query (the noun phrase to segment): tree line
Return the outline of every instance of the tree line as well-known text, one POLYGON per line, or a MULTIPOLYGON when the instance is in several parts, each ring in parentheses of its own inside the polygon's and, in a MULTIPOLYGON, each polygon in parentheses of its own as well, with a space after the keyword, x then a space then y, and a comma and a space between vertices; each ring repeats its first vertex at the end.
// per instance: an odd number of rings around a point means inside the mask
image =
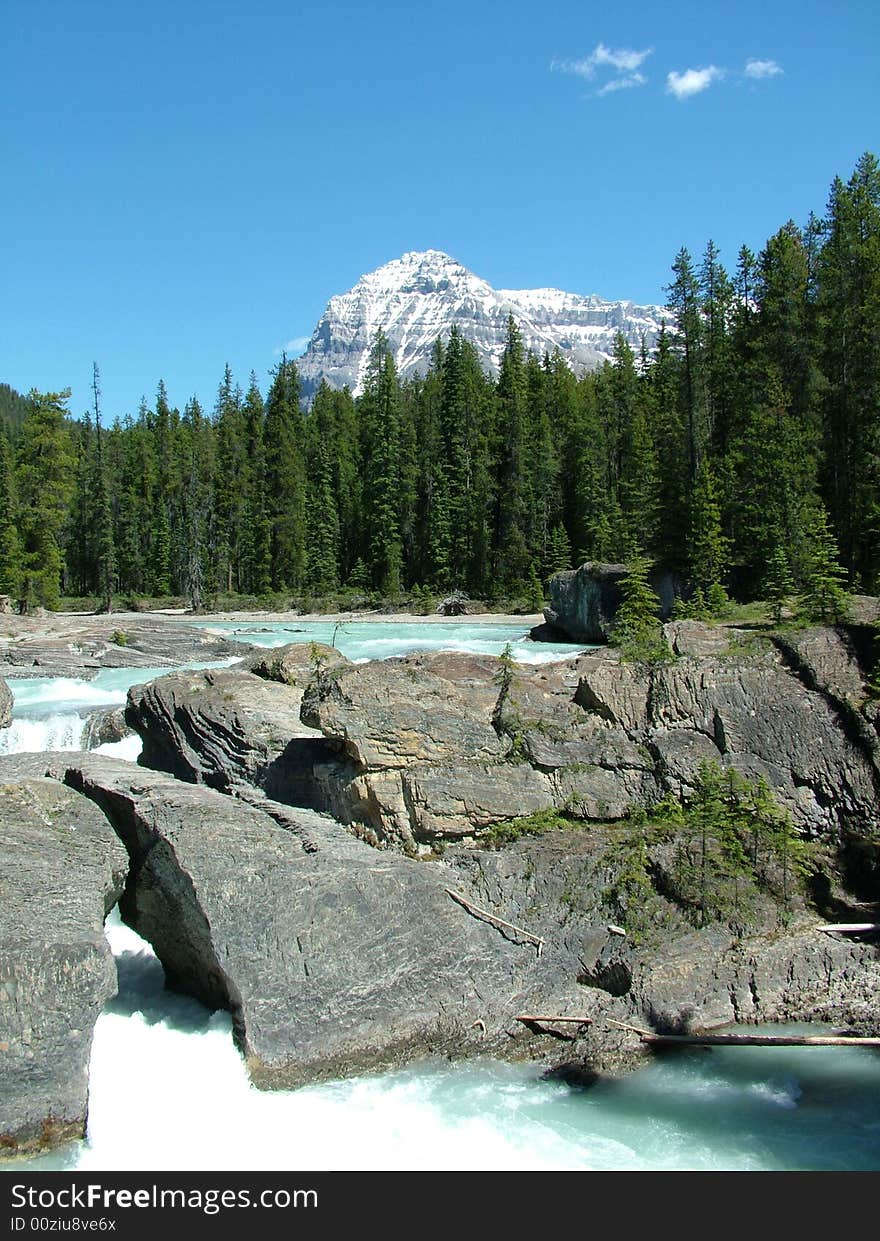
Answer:
POLYGON ((703 608, 718 611, 727 596, 778 598, 801 587, 823 556, 831 582, 870 592, 880 589, 880 166, 867 152, 848 181, 834 179, 824 216, 784 224, 757 255, 743 246, 730 273, 711 240, 698 261, 683 248, 675 258, 668 293, 669 320, 654 348, 635 351, 618 335, 611 362, 577 378, 559 351, 541 358, 526 352, 512 316, 497 378, 482 372, 475 349, 456 328, 435 344, 427 374, 401 382, 385 336, 376 336, 360 396, 320 385, 309 410, 302 409, 296 361, 282 357, 263 395, 254 374, 242 390, 227 367, 210 412, 193 397, 180 412, 160 381, 153 404, 104 426, 96 366, 91 411, 78 420, 69 416, 66 393, 3 394, 6 433, 0 436, 0 590, 27 606, 57 606, 60 596, 183 596, 197 608, 216 595, 312 597, 359 592, 392 598, 403 593, 462 591, 487 599, 539 598, 550 575, 588 559, 627 561, 644 557, 677 573, 703 608))

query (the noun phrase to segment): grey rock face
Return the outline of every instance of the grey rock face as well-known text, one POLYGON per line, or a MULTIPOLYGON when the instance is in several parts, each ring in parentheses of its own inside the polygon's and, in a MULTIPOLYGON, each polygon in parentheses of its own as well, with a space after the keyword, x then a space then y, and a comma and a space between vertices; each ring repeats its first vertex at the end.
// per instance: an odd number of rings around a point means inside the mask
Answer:
POLYGON ((811 687, 770 647, 762 653, 688 657, 649 670, 615 663, 612 653, 583 657, 579 698, 610 723, 620 724, 632 738, 639 737, 655 759, 659 785, 677 792, 692 785, 700 761, 707 759, 734 767, 750 776, 762 775, 804 828, 833 836, 847 823, 870 827, 878 823, 878 771, 874 754, 826 694, 811 687))
POLYGON ((878 768, 871 747, 824 692, 811 688, 769 645, 757 652, 688 656, 658 667, 622 663, 614 651, 597 651, 566 663, 518 668, 503 710, 499 712, 496 661, 449 656, 360 666, 305 691, 303 713, 354 765, 337 789, 336 805, 328 794, 328 806, 344 821, 366 821, 380 836, 417 841, 472 832, 511 815, 511 804, 519 800, 519 814, 554 806, 591 819, 612 820, 670 790, 680 793, 693 785, 702 760, 729 765, 750 776, 762 775, 806 829, 833 835, 846 823, 877 824, 878 768))
POLYGON ((104 809, 125 841, 132 860, 132 877, 121 907, 125 920, 153 943, 172 983, 233 1014, 238 1039, 254 1081, 261 1086, 289 1086, 324 1076, 338 1076, 435 1052, 466 1054, 500 1033, 524 984, 536 985, 536 950, 471 915, 445 892, 451 875, 444 867, 416 862, 393 853, 379 855, 331 820, 258 800, 253 806, 157 773, 132 772, 130 765, 86 755, 72 764, 65 779, 104 809))
MULTIPOLYGON (((568 636, 573 642, 602 643, 609 641, 616 614, 621 602, 620 586, 627 573, 626 565, 587 561, 576 570, 563 571, 554 575, 549 582, 550 606, 545 609, 545 619, 552 628, 568 636)), ((664 573, 653 573, 648 577, 660 600, 660 616, 665 619, 670 615, 674 601, 674 584, 671 575, 664 573)), ((539 626, 532 635, 540 640, 544 635, 539 626)))
POLYGON ((87 715, 83 734, 82 747, 86 749, 92 749, 102 744, 107 743, 118 742, 133 732, 126 723, 123 708, 111 708, 91 712, 87 715))
MULTIPOLYGON (((15 775, 15 763, 5 760, 0 788, 0 1062, 0 1156, 40 1150, 84 1134, 87 1106, 87 1073, 94 1025, 103 1005, 116 991, 116 969, 102 929, 104 918, 121 893, 127 869, 126 852, 99 809, 52 779, 15 775)), ((27 756, 34 771, 46 766, 46 756, 27 756)))
POLYGON ((0 727, 8 727, 12 720, 13 698, 12 694, 5 680, 0 677, 0 727))
POLYGON ((832 636, 802 634, 800 663, 766 642, 744 647, 728 631, 721 651, 718 631, 691 622, 671 627, 676 647, 701 652, 655 667, 621 662, 617 651, 602 649, 569 661, 535 666, 518 665, 502 694, 500 662, 492 657, 439 653, 360 665, 337 665, 301 687, 268 682, 242 671, 178 674, 131 692, 127 718, 145 738, 145 763, 225 791, 243 784, 257 786, 278 800, 329 812, 356 830, 410 849, 481 832, 497 822, 555 806, 583 818, 609 821, 621 818, 632 808, 693 787, 701 761, 713 761, 765 779, 806 830, 833 836, 848 824, 878 824, 878 768, 876 733, 865 716, 818 682, 823 676, 853 695, 860 674, 853 655, 832 636), (810 650, 816 668, 804 671, 810 650))
POLYGON ((314 764, 329 757, 322 735, 300 721, 301 687, 243 671, 211 670, 173 673, 129 691, 125 719, 144 739, 140 764, 175 774, 181 780, 206 784, 227 793, 243 783, 264 789, 271 796, 300 805, 312 806, 315 793, 314 764))
POLYGON ((545 940, 541 959, 545 986, 541 1008, 527 1011, 586 1016, 593 1025, 554 1027, 551 1022, 530 1027, 533 1033, 561 1032, 573 1040, 542 1051, 550 1060, 608 1072, 631 1067, 645 1052, 637 1037, 613 1027, 607 1019, 658 1029, 706 1029, 736 1022, 823 1021, 868 1034, 879 1028, 880 966, 875 947, 817 934, 815 916, 793 905, 787 930, 779 928, 776 911, 766 910, 762 927, 742 938, 721 924, 696 930, 675 907, 660 901, 661 919, 643 942, 610 933, 603 891, 611 873, 617 831, 613 826, 586 825, 582 829, 524 838, 500 850, 481 850, 458 845, 448 847, 443 860, 491 903, 498 915, 515 924, 528 925, 545 940))

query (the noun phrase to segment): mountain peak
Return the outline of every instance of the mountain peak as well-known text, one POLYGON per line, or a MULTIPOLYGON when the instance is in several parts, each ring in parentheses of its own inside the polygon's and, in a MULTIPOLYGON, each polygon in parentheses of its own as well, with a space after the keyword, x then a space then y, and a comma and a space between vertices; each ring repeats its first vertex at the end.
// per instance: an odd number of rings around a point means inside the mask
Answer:
POLYGON ((636 306, 627 301, 609 302, 595 296, 586 297, 556 289, 496 290, 442 250, 409 251, 361 277, 350 291, 332 297, 298 365, 305 397, 310 398, 323 378, 332 387, 349 386, 355 395, 360 392, 372 343, 378 330, 384 331, 402 379, 427 370, 436 338, 446 339, 454 323, 474 345, 486 371, 497 373, 505 342, 508 314, 512 314, 520 327, 526 349, 542 354, 559 348, 577 374, 595 368, 611 356, 616 335, 621 331, 632 347, 639 349, 643 338, 652 349, 666 314, 661 306, 636 306))

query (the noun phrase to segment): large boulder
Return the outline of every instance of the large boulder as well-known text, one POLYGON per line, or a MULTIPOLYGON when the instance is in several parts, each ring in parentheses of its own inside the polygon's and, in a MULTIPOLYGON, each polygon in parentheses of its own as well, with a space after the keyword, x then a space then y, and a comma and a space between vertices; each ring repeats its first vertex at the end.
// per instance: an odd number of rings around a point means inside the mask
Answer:
MULTIPOLYGON (((540 625, 532 634, 539 640, 561 634, 574 642, 597 644, 609 641, 621 599, 621 584, 628 573, 625 564, 611 564, 591 561, 583 564, 576 570, 567 570, 554 574, 549 583, 549 604, 544 613, 549 630, 540 625)), ((650 581, 660 600, 659 613, 664 620, 670 616, 675 598, 674 580, 670 573, 652 572, 650 581)))
POLYGON ((25 773, 47 769, 47 757, 29 756, 27 763, 4 762, 0 792, 0 1062, 0 1156, 37 1151, 84 1135, 87 1110, 87 1076, 94 1024, 105 1002, 116 993, 116 970, 103 930, 104 917, 120 896, 127 869, 127 854, 99 809, 55 780, 25 773))
POLYGON ((99 804, 114 823, 131 856, 132 878, 120 907, 125 920, 153 944, 171 984, 232 1012, 236 1035, 254 1082, 262 1086, 290 1086, 321 1077, 335 1077, 432 1053, 463 1055, 501 1037, 518 1005, 541 991, 544 973, 534 943, 476 917, 447 893, 453 872, 392 853, 381 857, 330 819, 257 799, 254 805, 157 773, 133 772, 130 765, 89 755, 75 757, 66 774, 67 783, 99 804))
POLYGON ((299 720, 303 688, 239 670, 196 670, 171 674, 129 690, 125 716, 127 723, 143 737, 141 764, 172 773, 180 779, 206 785, 230 793, 240 782, 265 789, 271 796, 300 805, 311 805, 314 762, 328 757, 322 736, 299 720))
POLYGON ((259 648, 243 660, 241 667, 264 679, 279 682, 303 690, 308 681, 318 673, 339 665, 347 665, 350 661, 336 647, 319 642, 285 644, 279 647, 259 648))

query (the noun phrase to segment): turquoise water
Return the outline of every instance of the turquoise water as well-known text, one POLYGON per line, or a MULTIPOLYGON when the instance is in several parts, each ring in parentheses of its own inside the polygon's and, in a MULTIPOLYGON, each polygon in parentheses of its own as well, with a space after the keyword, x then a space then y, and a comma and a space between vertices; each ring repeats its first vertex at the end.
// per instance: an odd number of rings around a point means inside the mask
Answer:
POLYGON ((333 645, 353 661, 387 658, 420 651, 437 650, 464 651, 498 656, 508 642, 515 658, 523 662, 540 663, 569 657, 585 649, 584 644, 532 642, 528 637, 528 627, 524 625, 486 622, 430 622, 418 623, 373 621, 317 622, 251 622, 219 621, 198 626, 216 635, 265 647, 281 646, 288 643, 317 641, 333 645))
MULTIPOLYGON (((638 1072, 583 1089, 542 1078, 539 1067, 490 1061, 420 1063, 404 1070, 276 1093, 253 1090, 233 1044, 229 1016, 164 990, 162 970, 150 949, 113 914, 106 929, 117 960, 120 989, 97 1023, 92 1051, 88 1139, 45 1158, 5 1165, 10 1169, 177 1170, 875 1170, 880 1168, 880 1053, 856 1048, 697 1048, 658 1058, 638 1072)), ((519 654, 558 658, 580 648, 543 649, 525 641, 522 628, 486 625, 416 625, 357 622, 336 633, 336 645, 352 658, 366 658, 365 651, 399 654, 414 649, 500 650, 508 640, 519 654)), ((128 687, 163 670, 108 670, 89 683, 45 679, 14 683, 16 720, 41 729, 56 711, 123 702, 128 687)), ((296 640, 332 640, 332 625, 244 626, 231 623, 211 628, 268 646, 296 640)))
MULTIPOLYGON (((86 716, 89 712, 124 706, 129 688, 168 673, 168 667, 146 668, 104 668, 91 680, 72 678, 15 678, 8 682, 13 698, 13 720, 9 727, 0 731, 0 755, 51 750, 75 750, 81 748, 86 716)), ((110 743, 122 749, 98 748, 103 752, 135 760, 141 748, 139 739, 128 738, 125 743, 110 743)), ((225 667, 238 662, 238 658, 228 658, 220 661, 203 661, 182 665, 189 668, 225 667)))
POLYGON ((92 1056, 89 1140, 28 1164, 28 1168, 115 1170, 630 1170, 867 1170, 880 1168, 880 1057, 871 1051, 843 1048, 762 1048, 694 1049, 655 1060, 639 1072, 584 1089, 542 1079, 540 1068, 489 1061, 431 1061, 393 1072, 312 1086, 289 1092, 260 1092, 251 1088, 232 1041, 230 1017, 164 990, 161 968, 147 946, 112 916, 108 933, 117 955, 121 994, 108 1005, 97 1026, 92 1056))

